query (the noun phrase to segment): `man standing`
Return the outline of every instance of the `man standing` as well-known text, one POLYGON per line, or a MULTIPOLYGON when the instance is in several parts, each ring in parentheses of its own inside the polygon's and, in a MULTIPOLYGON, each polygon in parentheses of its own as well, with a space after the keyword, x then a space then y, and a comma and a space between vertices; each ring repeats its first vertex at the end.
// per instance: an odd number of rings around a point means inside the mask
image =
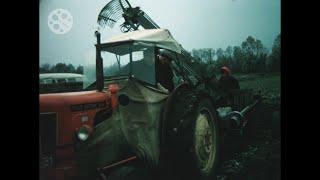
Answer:
POLYGON ((221 96, 218 102, 220 105, 225 107, 231 105, 233 101, 233 91, 231 90, 236 90, 240 89, 239 83, 237 79, 233 76, 232 77, 231 72, 229 68, 224 66, 220 69, 221 76, 217 83, 219 88, 218 88, 221 93, 221 96))
POLYGON ((166 89, 170 92, 174 89, 173 77, 173 73, 171 68, 170 66, 170 62, 172 59, 169 52, 167 50, 161 49, 160 49, 158 53, 159 53, 157 58, 156 65, 156 78, 157 84, 162 90, 162 87, 166 89))
POLYGON ((220 70, 221 76, 219 80, 220 87, 224 90, 228 91, 231 90, 240 89, 239 83, 237 79, 233 76, 232 77, 231 72, 229 68, 225 66, 223 66, 220 70))

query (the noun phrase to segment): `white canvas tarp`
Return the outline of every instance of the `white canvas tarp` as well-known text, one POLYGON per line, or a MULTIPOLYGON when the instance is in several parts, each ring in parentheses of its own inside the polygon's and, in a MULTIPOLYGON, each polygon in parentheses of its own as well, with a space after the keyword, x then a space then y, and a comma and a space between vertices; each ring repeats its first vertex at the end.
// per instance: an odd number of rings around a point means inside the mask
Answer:
POLYGON ((139 30, 121 34, 122 35, 115 36, 107 40, 106 43, 111 43, 127 41, 133 41, 137 42, 153 44, 157 47, 168 49, 178 53, 181 53, 182 49, 181 45, 173 38, 170 32, 166 29, 148 29, 146 30, 139 30))

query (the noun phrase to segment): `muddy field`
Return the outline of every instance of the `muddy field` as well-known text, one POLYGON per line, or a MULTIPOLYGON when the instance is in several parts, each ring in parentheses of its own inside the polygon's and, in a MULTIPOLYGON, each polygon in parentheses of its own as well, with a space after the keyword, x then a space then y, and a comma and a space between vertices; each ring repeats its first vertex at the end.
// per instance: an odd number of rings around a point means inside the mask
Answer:
POLYGON ((262 103, 257 109, 259 117, 253 118, 258 121, 257 127, 254 135, 249 138, 233 137, 229 144, 229 148, 226 148, 221 166, 218 171, 218 180, 232 180, 230 179, 249 180, 276 180, 281 179, 280 162, 281 157, 280 126, 280 93, 281 89, 280 84, 280 74, 256 74, 252 75, 236 75, 240 82, 241 88, 251 88, 261 92, 263 99, 262 103))
MULTIPOLYGON (((260 91, 263 97, 263 101, 256 109, 257 113, 251 118, 257 121, 254 124, 254 133, 249 136, 232 136, 227 139, 226 145, 223 149, 221 155, 221 163, 217 171, 217 180, 276 180, 281 179, 280 161, 281 157, 280 126, 280 89, 280 74, 254 74, 252 75, 236 75, 240 82, 241 88, 251 88, 257 91, 260 91)), ((128 166, 114 173, 114 177, 119 177, 119 174, 125 179, 177 179, 157 174, 157 177, 149 174, 144 169, 128 166), (131 178, 123 177, 127 175, 131 178)), ((111 176, 110 179, 114 179, 111 176)))

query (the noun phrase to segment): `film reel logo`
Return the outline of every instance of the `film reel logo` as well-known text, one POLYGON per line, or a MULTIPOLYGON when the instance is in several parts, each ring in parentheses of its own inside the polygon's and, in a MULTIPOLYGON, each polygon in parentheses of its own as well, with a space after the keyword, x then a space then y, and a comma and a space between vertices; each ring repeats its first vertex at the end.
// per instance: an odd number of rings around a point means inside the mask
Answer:
POLYGON ((73 18, 70 12, 64 9, 56 9, 51 12, 48 17, 48 24, 49 28, 53 33, 58 34, 64 34, 70 31, 72 27, 73 23, 73 18))

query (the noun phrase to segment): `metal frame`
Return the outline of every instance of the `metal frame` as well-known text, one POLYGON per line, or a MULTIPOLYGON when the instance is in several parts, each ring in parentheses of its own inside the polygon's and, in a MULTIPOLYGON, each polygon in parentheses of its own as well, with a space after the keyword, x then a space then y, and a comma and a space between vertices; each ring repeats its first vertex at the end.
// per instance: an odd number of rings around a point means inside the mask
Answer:
MULTIPOLYGON (((102 43, 101 45, 100 37, 100 33, 98 32, 96 32, 97 41, 96 48, 96 74, 97 86, 97 90, 101 92, 103 90, 104 86, 103 64, 103 59, 101 55, 101 52, 105 50, 106 48, 124 45, 128 45, 132 45, 135 41, 131 40, 127 41, 116 42, 112 43, 102 43)), ((129 74, 129 79, 133 78, 132 75, 132 63, 133 59, 132 54, 132 48, 129 46, 129 50, 130 52, 129 56, 130 60, 129 61, 130 64, 129 69, 130 67, 129 74)), ((154 46, 153 45, 154 51, 154 57, 156 61, 157 50, 161 48, 154 46)), ((146 82, 142 82, 155 87, 156 87, 156 82, 155 84, 151 84, 146 82)), ((140 80, 138 79, 137 79, 138 81, 140 80)))

